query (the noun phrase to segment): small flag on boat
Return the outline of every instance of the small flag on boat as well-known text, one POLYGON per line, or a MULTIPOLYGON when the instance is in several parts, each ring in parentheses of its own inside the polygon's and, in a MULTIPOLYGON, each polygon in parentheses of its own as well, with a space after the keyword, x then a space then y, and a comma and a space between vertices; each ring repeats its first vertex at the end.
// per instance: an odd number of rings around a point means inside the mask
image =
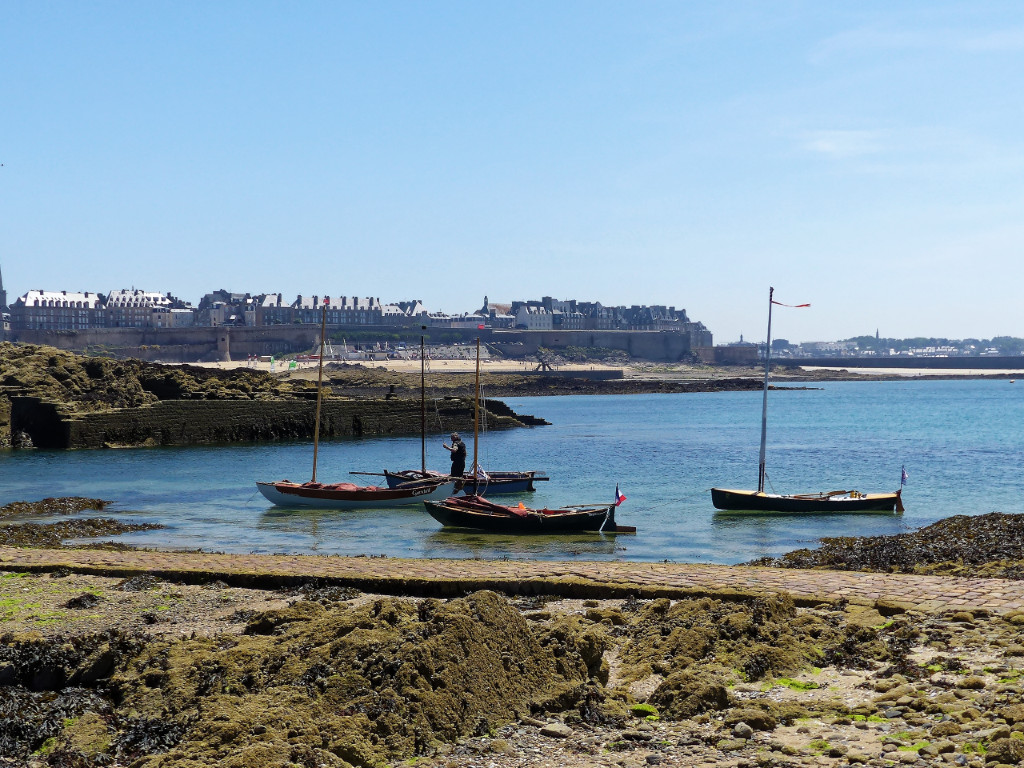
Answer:
POLYGON ((908 476, 904 464, 901 471, 901 487, 908 482, 908 476))
POLYGON ((620 493, 618 483, 615 489, 615 505, 617 506, 626 500, 627 497, 620 493))
POLYGON ((485 481, 490 479, 488 474, 483 470, 482 466, 477 465, 474 475, 477 480, 483 480, 485 481))

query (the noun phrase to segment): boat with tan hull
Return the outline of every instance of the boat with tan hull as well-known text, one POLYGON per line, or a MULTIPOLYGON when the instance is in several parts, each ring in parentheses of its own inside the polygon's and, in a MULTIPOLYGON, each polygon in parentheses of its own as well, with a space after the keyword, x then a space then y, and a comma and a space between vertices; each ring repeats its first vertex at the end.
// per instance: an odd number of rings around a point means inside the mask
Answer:
POLYGON ((370 486, 360 486, 350 483, 323 484, 318 482, 298 483, 284 480, 276 482, 257 482, 257 486, 262 495, 276 505, 286 507, 296 506, 329 509, 361 509, 388 508, 427 501, 445 500, 455 492, 455 481, 409 483, 393 488, 370 486))

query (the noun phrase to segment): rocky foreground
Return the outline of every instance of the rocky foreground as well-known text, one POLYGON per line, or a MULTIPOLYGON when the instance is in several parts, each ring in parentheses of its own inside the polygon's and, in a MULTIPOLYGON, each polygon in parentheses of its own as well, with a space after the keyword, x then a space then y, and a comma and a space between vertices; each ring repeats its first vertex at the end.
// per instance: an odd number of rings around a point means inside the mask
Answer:
MULTIPOLYGON (((548 595, 516 599, 485 590, 446 600, 374 595, 314 582, 284 590, 245 589, 218 582, 187 584, 144 576, 86 575, 59 570, 49 573, 0 573, 0 765, 19 766, 495 766, 676 765, 680 766, 1017 765, 1024 756, 1024 612, 893 612, 839 602, 798 608, 790 597, 570 600, 548 595)), ((974 517, 972 552, 987 540, 997 547, 991 560, 1008 561, 1005 543, 1020 526, 1020 516, 974 517)), ((920 551, 944 552, 950 530, 941 524, 914 534, 920 551)), ((903 551, 894 541, 873 540, 865 550, 903 551)))

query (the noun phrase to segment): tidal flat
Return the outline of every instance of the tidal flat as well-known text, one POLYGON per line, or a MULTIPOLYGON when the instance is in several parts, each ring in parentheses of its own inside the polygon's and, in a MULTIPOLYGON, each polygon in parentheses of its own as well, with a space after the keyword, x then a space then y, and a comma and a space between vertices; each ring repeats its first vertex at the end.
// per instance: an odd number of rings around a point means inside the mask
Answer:
MULTIPOLYGON (((96 571, 0 571, 0 766, 466 766, 704 765, 747 766, 949 764, 975 766, 1018 764, 1024 755, 1024 612, 884 610, 840 600, 800 607, 786 594, 676 599, 570 599, 554 594, 510 595, 475 590, 448 599, 372 594, 313 580, 279 589, 249 589, 214 580, 202 584, 144 575, 128 578, 96 571)), ((1019 516, 974 517, 974 565, 984 565, 983 542, 999 545, 1019 516)), ((917 552, 946 552, 950 529, 939 524, 916 532, 917 552)), ((832 542, 830 559, 841 546, 856 554, 862 541, 832 542)), ((1010 579, 1005 547, 991 557, 1010 579)), ((866 548, 882 551, 899 543, 876 541, 866 548)))

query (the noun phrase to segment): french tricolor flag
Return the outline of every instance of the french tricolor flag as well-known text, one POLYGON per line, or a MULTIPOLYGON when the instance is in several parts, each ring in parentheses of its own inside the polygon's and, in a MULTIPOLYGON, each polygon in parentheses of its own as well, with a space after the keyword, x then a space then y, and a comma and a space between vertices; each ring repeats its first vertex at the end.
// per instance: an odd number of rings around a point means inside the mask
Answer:
POLYGON ((627 497, 620 492, 618 484, 617 483, 615 490, 615 506, 619 505, 626 500, 627 497))

